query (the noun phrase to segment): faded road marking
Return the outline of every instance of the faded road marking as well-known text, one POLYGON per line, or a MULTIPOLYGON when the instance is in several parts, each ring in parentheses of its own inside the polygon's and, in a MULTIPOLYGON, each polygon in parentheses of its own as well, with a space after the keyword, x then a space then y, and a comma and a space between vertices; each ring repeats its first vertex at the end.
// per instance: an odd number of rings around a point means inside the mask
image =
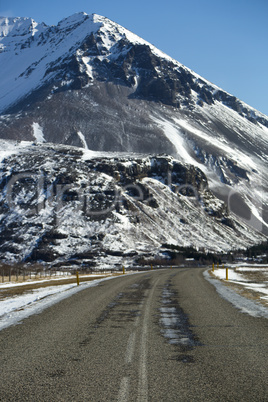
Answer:
POLYGON ((135 332, 132 332, 129 337, 127 345, 125 360, 126 363, 129 364, 132 362, 132 358, 133 358, 135 344, 136 334, 135 332))
POLYGON ((126 402, 128 400, 129 388, 129 378, 127 377, 123 377, 121 381, 120 386, 118 397, 118 402, 126 402))
POLYGON ((149 292, 149 295, 145 305, 145 309, 143 321, 141 338, 140 353, 140 364, 139 373, 138 394, 137 401, 142 402, 148 401, 148 388, 147 365, 147 352, 148 330, 148 325, 150 314, 150 310, 153 293, 156 286, 159 280, 159 277, 155 283, 152 289, 146 291, 146 297, 149 292))

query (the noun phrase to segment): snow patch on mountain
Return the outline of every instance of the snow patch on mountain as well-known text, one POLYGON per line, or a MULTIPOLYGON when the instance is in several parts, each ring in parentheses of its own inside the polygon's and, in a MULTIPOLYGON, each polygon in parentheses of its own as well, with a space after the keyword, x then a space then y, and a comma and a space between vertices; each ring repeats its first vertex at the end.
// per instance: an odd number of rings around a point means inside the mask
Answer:
POLYGON ((15 37, 24 37, 28 38, 30 36, 34 36, 38 32, 43 31, 46 26, 45 24, 39 24, 31 18, 24 18, 18 17, 14 18, 0 17, 0 38, 9 36, 14 39, 5 42, 9 43, 13 43, 15 37))
POLYGON ((34 122, 32 126, 33 128, 33 134, 37 142, 42 143, 47 141, 45 140, 42 127, 39 124, 39 123, 34 122))
POLYGON ((1 70, 1 76, 5 80, 0 80, 0 84, 2 96, 0 96, 0 111, 42 85, 43 83, 52 79, 53 73, 46 73, 48 66, 56 62, 60 57, 64 58, 73 46, 83 40, 86 35, 99 29, 101 24, 93 22, 93 17, 84 13, 77 14, 60 22, 57 27, 48 27, 43 24, 37 24, 30 18, 1 18, 2 34, 0 38, 1 50, 0 54, 1 70), (16 58, 16 63, 10 65, 10 54, 15 54, 16 58))
POLYGON ((79 131, 77 133, 83 145, 83 148, 88 149, 87 143, 85 137, 82 133, 83 132, 79 131))
POLYGON ((178 156, 183 162, 191 164, 198 165, 198 164, 190 155, 186 145, 183 139, 183 134, 181 130, 180 130, 174 125, 171 122, 155 118, 154 117, 154 121, 162 128, 163 128, 165 134, 170 141, 175 146, 177 153, 178 156))

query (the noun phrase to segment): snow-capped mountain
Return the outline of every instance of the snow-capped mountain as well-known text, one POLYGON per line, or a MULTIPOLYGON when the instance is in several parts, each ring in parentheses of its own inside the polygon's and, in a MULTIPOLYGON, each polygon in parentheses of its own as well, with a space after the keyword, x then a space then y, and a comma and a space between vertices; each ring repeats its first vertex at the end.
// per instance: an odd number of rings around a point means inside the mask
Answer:
MULTIPOLYGON (((215 219, 209 214, 201 233, 194 235, 194 229, 185 232, 184 243, 216 250, 225 249, 261 240, 259 232, 268 233, 268 168, 268 117, 262 114, 203 78, 128 30, 104 17, 79 13, 61 21, 56 27, 40 24, 28 18, 0 18, 0 139, 40 143, 34 151, 46 154, 48 145, 42 143, 52 143, 78 147, 101 152, 111 152, 131 154, 168 154, 184 166, 191 165, 187 170, 196 169, 203 173, 213 194, 225 201, 228 210, 238 216, 233 220, 243 226, 243 231, 234 229, 235 223, 228 227, 229 238, 208 240, 207 235, 215 219), (246 237, 244 224, 252 227, 246 237)), ((10 144, 10 153, 4 140, 4 156, 14 154, 1 163, 7 171, 17 169, 15 146, 10 144)), ((31 153, 33 148, 23 143, 24 154, 31 153)), ((176 232, 182 230, 181 217, 179 213, 176 232)), ((33 171, 43 170, 44 161, 37 164, 33 171)), ((142 165, 146 162, 135 162, 137 156, 131 156, 132 164, 142 165)), ((157 187, 162 200, 167 196, 157 187)), ((6 184, 9 175, 5 173, 2 178, 6 184)), ((157 200, 156 204, 164 209, 164 204, 157 200)), ((158 223, 155 215, 156 209, 149 209, 158 223)), ((114 158, 110 156, 109 165, 113 165, 114 158)), ((214 199, 212 206, 222 201, 214 199)), ((27 164, 19 166, 27 171, 27 164)), ((188 185, 187 179, 179 184, 188 185)), ((178 234, 178 242, 182 242, 182 237, 178 234)), ((158 245, 162 242, 156 235, 158 245)), ((172 234, 172 243, 177 242, 172 234)), ((223 232, 215 227, 219 234, 223 232)), ((152 180, 151 173, 148 180, 152 180)))

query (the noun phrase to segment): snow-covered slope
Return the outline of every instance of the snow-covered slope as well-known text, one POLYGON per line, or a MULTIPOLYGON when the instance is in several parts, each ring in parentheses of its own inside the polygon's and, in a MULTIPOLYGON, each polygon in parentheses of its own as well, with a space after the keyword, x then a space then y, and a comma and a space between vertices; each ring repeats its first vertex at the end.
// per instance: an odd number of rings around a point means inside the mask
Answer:
POLYGON ((12 144, 1 141, 1 149, 9 148, 1 165, 0 236, 0 259, 7 261, 42 261, 53 264, 70 262, 101 267, 118 263, 132 263, 140 258, 156 257, 161 255, 161 247, 165 244, 179 245, 183 247, 193 246, 205 252, 219 252, 249 246, 264 239, 262 235, 251 229, 242 221, 229 212, 225 204, 213 195, 209 189, 205 175, 198 168, 180 163, 171 156, 157 156, 110 154, 103 154, 73 147, 51 144, 12 144))
MULTIPOLYGON (((219 100, 229 106, 233 106, 243 115, 252 120, 257 120, 268 127, 267 117, 251 108, 198 75, 141 38, 126 29, 106 18, 95 14, 77 13, 59 22, 57 26, 48 26, 40 24, 29 18, 0 18, 0 36, 1 64, 2 68, 0 85, 1 89, 0 112, 5 110, 16 102, 41 86, 56 79, 63 86, 70 86, 80 73, 87 77, 89 82, 93 80, 94 76, 103 74, 103 71, 97 72, 97 64, 112 65, 117 65, 119 71, 114 71, 115 78, 124 80, 135 89, 141 86, 139 81, 143 81, 145 77, 139 72, 141 68, 147 69, 151 68, 151 75, 153 88, 148 93, 148 88, 140 88, 140 94, 145 95, 146 89, 150 98, 154 91, 174 105, 178 106, 180 101, 185 102, 185 95, 193 97, 197 94, 199 98, 199 103, 206 102, 211 103, 215 100, 219 100), (59 72, 63 72, 64 62, 69 62, 72 58, 77 64, 76 77, 66 76, 64 81, 64 77, 59 77, 59 72), (171 79, 177 75, 177 82, 171 84, 160 80, 169 74, 171 79), (163 71, 163 67, 174 70, 170 72, 163 71), (157 88, 157 81, 162 84, 163 88, 157 88), (117 74, 121 71, 121 77, 117 74), (172 92, 168 96, 167 92, 172 92)), ((191 99, 192 103, 198 100, 191 99)))
MULTIPOLYGON (((85 72, 89 79, 92 79, 92 70, 89 56, 85 56, 79 46, 94 34, 98 33, 99 40, 98 53, 98 59, 102 60, 108 56, 111 59, 116 59, 124 53, 120 47, 116 48, 116 44, 124 39, 133 44, 149 46, 156 55, 167 57, 151 45, 127 30, 98 15, 88 15, 84 13, 78 13, 62 21, 56 26, 48 27, 43 24, 39 24, 29 18, 0 18, 0 30, 1 72, 1 88, 0 111, 4 110, 42 85, 58 77, 57 71, 53 66, 61 64, 70 53, 80 62, 80 67, 85 72)), ((66 82, 61 82, 61 86, 68 85, 74 80, 70 77, 66 77, 66 82)))
MULTIPOLYGON (((156 193, 157 203, 162 208, 150 209, 149 219, 156 219, 160 228, 156 238, 157 248, 161 242, 158 236, 163 236, 163 242, 169 242, 163 233, 164 227, 158 214, 163 214, 163 222, 175 222, 163 212, 166 197, 172 215, 179 215, 173 234, 169 235, 172 242, 190 244, 209 249, 219 250, 260 240, 259 232, 268 233, 268 121, 267 117, 203 78, 128 30, 106 18, 95 14, 78 13, 63 20, 56 26, 39 24, 28 18, 0 18, 0 138, 7 141, 15 140, 45 143, 34 148, 43 152, 46 148, 45 142, 79 147, 89 154, 89 150, 101 152, 100 156, 110 159, 111 169, 117 170, 113 162, 114 156, 104 156, 105 152, 127 153, 121 158, 128 158, 131 153, 152 154, 169 154, 183 164, 190 164, 192 168, 202 172, 214 194, 225 202, 225 206, 231 213, 235 213, 243 227, 234 238, 222 235, 220 229, 211 229, 215 222, 208 218, 204 232, 193 226, 187 231, 180 221, 181 215, 172 208, 169 187, 162 193, 150 175, 143 184, 156 193), (209 241, 211 230, 220 234, 209 241), (251 227, 247 236, 245 224, 251 227)), ((120 237, 120 244, 124 244, 124 237, 120 237)), ((9 153, 9 144, 3 152, 9 153)), ((136 234, 131 244, 136 244, 136 234)), ((137 229, 135 224, 129 233, 137 229)), ((25 164, 20 169, 27 169, 25 164)))

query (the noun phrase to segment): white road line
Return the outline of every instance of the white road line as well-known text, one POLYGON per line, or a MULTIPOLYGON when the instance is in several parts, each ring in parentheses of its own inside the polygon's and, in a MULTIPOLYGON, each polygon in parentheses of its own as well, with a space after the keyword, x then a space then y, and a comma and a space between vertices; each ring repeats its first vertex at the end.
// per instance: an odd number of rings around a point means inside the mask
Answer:
POLYGON ((132 361, 133 356, 134 352, 135 342, 136 336, 136 332, 132 332, 129 337, 127 345, 126 353, 125 358, 125 363, 130 364, 132 361))
POLYGON ((121 381, 120 386, 118 397, 118 402, 127 402, 128 398, 129 390, 129 378, 127 377, 123 377, 121 381))
MULTIPOLYGON (((150 289, 150 293, 146 303, 143 321, 140 350, 140 361, 139 376, 138 389, 138 393, 137 402, 144 402, 148 401, 148 389, 147 366, 147 348, 148 328, 149 314, 150 312, 151 300, 154 292, 153 292, 159 280, 159 277, 154 285, 152 289, 150 289)), ((149 290, 144 294, 147 295, 149 290)))
MULTIPOLYGON (((137 401, 147 401, 148 399, 148 391, 147 368, 147 334, 148 330, 147 323, 149 311, 148 303, 149 299, 148 297, 147 303, 145 307, 145 310, 143 322, 141 338, 140 353, 140 360, 139 375, 138 392, 138 396, 137 401)), ((145 295, 146 296, 149 291, 147 291, 145 295)))

